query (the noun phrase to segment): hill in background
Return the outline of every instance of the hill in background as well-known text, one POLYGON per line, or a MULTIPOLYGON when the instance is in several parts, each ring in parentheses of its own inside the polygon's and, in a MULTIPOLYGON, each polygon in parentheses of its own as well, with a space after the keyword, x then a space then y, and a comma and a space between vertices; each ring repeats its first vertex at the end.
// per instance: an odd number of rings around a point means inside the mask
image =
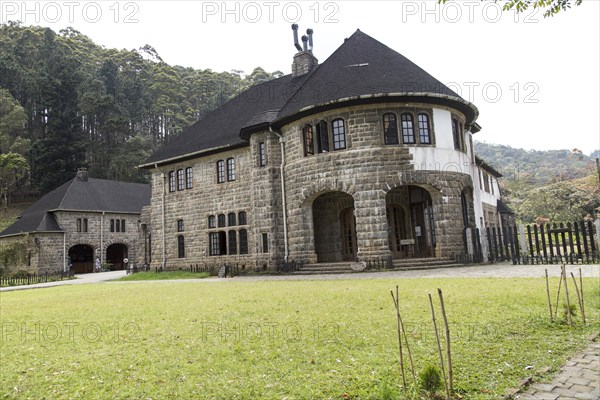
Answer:
POLYGON ((503 197, 515 213, 518 219, 525 223, 535 222, 538 217, 549 218, 551 222, 571 222, 589 216, 595 216, 595 209, 600 206, 600 191, 599 174, 594 156, 600 154, 596 150, 590 157, 577 150, 556 150, 544 151, 517 149, 509 146, 483 143, 475 141, 475 153, 504 175, 499 181, 503 197))

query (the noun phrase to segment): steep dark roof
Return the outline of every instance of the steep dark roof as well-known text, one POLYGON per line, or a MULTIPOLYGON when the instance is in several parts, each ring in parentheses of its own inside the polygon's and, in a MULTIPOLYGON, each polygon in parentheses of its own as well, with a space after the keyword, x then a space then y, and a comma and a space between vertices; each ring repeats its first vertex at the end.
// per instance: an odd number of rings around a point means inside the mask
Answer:
POLYGON ((216 152, 229 148, 246 146, 251 133, 271 126, 277 128, 304 115, 332 108, 359 103, 391 101, 413 101, 451 106, 460 110, 466 115, 468 124, 474 123, 478 113, 474 105, 466 101, 439 81, 405 57, 357 29, 324 63, 315 67, 307 74, 294 78, 289 75, 255 86, 226 103, 190 127, 147 159, 142 166, 150 167, 157 163, 163 164, 196 156, 203 153, 216 152))
POLYGON ((0 233, 0 237, 31 232, 59 232, 63 231, 53 215, 54 211, 108 212, 115 213, 140 213, 142 208, 150 203, 151 191, 150 185, 97 179, 90 178, 86 181, 77 177, 47 194, 23 212, 21 216, 16 222, 0 233))

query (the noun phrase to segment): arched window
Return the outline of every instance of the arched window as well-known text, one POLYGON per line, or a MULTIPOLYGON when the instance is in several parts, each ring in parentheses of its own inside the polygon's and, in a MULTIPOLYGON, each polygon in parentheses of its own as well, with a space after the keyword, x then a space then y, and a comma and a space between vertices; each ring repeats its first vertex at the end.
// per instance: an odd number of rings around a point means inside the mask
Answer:
POLYGON ((461 131, 460 127, 459 122, 456 118, 452 118, 452 131, 454 144, 454 148, 457 150, 462 150, 461 137, 461 131))
POLYGON ((314 155, 314 148, 313 131, 313 126, 308 124, 303 127, 303 134, 304 152, 304 156, 310 155, 314 155))
POLYGON ((228 226, 236 226, 236 214, 232 212, 228 214, 228 226))
POLYGON ((214 215, 210 215, 208 218, 208 228, 216 228, 216 217, 214 215))
POLYGON ((187 169, 186 167, 186 189, 191 189, 193 186, 193 169, 192 167, 188 167, 187 169))
POLYGON ((175 180, 175 171, 171 171, 168 173, 169 185, 169 192, 175 192, 176 187, 175 180))
POLYGON ((431 144, 430 124, 428 115, 424 113, 420 113, 417 117, 418 121, 419 137, 419 144, 431 144))
POLYGON ((246 225, 247 223, 247 215, 245 211, 240 211, 238 214, 238 221, 239 225, 246 225))
POLYGON ((242 228, 239 232, 239 254, 248 254, 248 239, 247 230, 242 228))
POLYGON ((333 141, 334 150, 346 149, 345 123, 343 119, 336 119, 332 121, 333 141))
POLYGON ((414 126, 412 114, 408 113, 402 113, 401 116, 402 136, 402 140, 404 144, 414 144, 415 142, 414 126))
POLYGON ((318 123, 316 127, 317 131, 317 137, 318 153, 324 153, 329 152, 329 142, 327 122, 322 120, 318 123))
POLYGON ((179 235, 177 238, 178 246, 178 258, 185 258, 185 240, 183 235, 179 235))
POLYGON ((219 214, 218 217, 218 227, 225 227, 226 223, 226 219, 225 214, 219 214))
POLYGON ((386 145, 395 145, 399 144, 397 122, 396 115, 392 113, 387 113, 383 115, 383 121, 384 141, 386 145))
POLYGON ((236 255, 237 253, 237 235, 236 231, 232 230, 228 232, 228 254, 231 255, 236 255))
POLYGON ((219 160, 216 165, 217 169, 217 183, 224 183, 225 181, 225 163, 223 160, 219 160))
POLYGON ((183 232, 184 230, 184 223, 183 219, 179 219, 177 222, 177 232, 183 232))
POLYGON ((227 181, 235 181, 236 177, 235 164, 235 159, 233 158, 228 158, 227 161, 227 181))
POLYGON ((184 180, 184 173, 183 169, 178 169, 177 172, 177 190, 180 191, 184 190, 185 185, 184 180))

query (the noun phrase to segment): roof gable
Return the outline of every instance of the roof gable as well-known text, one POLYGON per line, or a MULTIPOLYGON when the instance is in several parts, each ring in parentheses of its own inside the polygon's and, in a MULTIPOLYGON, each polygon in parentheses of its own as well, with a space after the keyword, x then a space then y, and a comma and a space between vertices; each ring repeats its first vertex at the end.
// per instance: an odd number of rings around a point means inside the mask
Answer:
POLYGON ((331 108, 344 101, 383 101, 396 100, 413 101, 453 106, 466 114, 469 123, 475 120, 478 112, 474 105, 466 101, 439 81, 405 57, 366 34, 358 30, 323 63, 314 67, 309 73, 296 77, 289 75, 254 86, 221 106, 191 126, 149 157, 141 167, 151 167, 155 164, 166 164, 229 149, 246 146, 251 133, 258 130, 265 129, 272 125, 277 128, 290 121, 321 108, 331 108))

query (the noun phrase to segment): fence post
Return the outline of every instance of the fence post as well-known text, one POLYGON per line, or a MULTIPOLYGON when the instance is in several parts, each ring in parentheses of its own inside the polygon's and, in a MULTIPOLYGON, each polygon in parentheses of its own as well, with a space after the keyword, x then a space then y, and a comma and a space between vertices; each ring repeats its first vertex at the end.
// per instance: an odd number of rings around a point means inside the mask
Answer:
POLYGON ((472 229, 470 227, 466 227, 464 231, 466 247, 466 251, 469 258, 472 258, 474 254, 473 247, 472 229))
MULTIPOLYGON (((599 254, 600 257, 600 219, 596 219, 593 224, 595 227, 596 232, 596 236, 595 236, 594 235, 593 229, 590 225, 590 234, 592 238, 591 240, 592 242, 596 243, 596 250, 599 254), (596 242, 594 242, 594 237, 595 237, 595 238, 596 242)), ((594 248, 592 251, 594 252, 594 248)))

